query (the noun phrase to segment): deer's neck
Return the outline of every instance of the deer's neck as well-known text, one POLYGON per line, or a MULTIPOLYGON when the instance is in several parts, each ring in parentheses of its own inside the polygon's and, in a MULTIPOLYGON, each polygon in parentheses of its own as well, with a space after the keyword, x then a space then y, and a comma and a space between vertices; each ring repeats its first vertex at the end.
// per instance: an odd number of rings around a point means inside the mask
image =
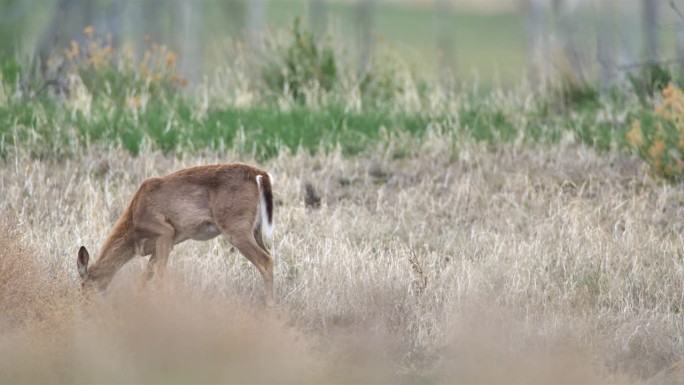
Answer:
POLYGON ((99 256, 97 260, 90 269, 88 275, 90 280, 97 283, 105 288, 119 269, 135 255, 135 245, 131 238, 126 231, 118 231, 119 225, 107 239, 103 245, 99 256))

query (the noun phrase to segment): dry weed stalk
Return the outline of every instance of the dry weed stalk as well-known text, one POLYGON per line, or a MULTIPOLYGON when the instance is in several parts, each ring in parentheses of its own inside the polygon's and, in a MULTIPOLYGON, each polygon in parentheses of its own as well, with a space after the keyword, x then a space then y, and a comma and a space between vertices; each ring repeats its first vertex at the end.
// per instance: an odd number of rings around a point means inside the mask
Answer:
POLYGON ((417 296, 420 297, 425 291, 427 287, 428 283, 428 278, 426 274, 424 274, 423 270, 419 262, 418 257, 413 246, 413 245, 409 246, 410 254, 408 257, 408 260, 410 264, 412 269, 416 276, 415 286, 417 296))

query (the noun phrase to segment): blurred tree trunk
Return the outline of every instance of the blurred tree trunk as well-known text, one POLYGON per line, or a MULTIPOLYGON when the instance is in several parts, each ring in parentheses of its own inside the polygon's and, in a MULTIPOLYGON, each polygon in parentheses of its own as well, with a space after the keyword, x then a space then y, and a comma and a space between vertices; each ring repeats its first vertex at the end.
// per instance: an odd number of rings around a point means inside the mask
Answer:
POLYGON ((439 27, 437 39, 437 45, 439 53, 439 69, 442 74, 441 79, 453 79, 456 73, 455 31, 454 29, 453 8, 452 0, 439 0, 436 5, 439 27))
MULTIPOLYGON (((640 53, 640 43, 642 38, 640 28, 634 28, 633 22, 626 12, 621 12, 617 11, 614 16, 616 19, 616 37, 618 41, 617 59, 616 60, 619 67, 631 65, 639 61, 642 56, 640 53)), ((620 76, 625 75, 631 71, 627 69, 622 69, 619 73, 620 76)))
POLYGON ((166 15, 168 17, 168 5, 166 1, 152 0, 133 0, 134 4, 136 2, 141 4, 141 18, 139 23, 142 28, 143 36, 148 35, 152 40, 157 42, 162 41, 169 40, 170 36, 167 35, 168 31, 163 26, 162 21, 166 15))
POLYGON ((0 55, 12 55, 19 52, 23 48, 27 29, 29 23, 20 22, 20 18, 30 14, 35 2, 24 0, 2 0, 0 3, 0 36, 10 36, 13 38, 7 39, 7 38, 0 40, 0 55))
POLYGON ((247 7, 244 1, 238 1, 234 0, 221 3, 221 12, 228 23, 228 29, 232 35, 236 36, 244 32, 246 27, 247 27, 246 22, 247 7))
POLYGON ((543 0, 525 0, 525 9, 527 21, 527 39, 529 62, 529 79, 531 84, 539 89, 545 89, 547 86, 547 82, 550 75, 550 70, 548 40, 548 36, 546 32, 546 24, 543 0))
POLYGON ((180 31, 182 35, 180 38, 180 71, 187 80, 194 81, 198 80, 202 69, 202 54, 203 54, 201 33, 203 21, 202 6, 202 2, 193 0, 183 0, 178 2, 180 21, 180 31))
POLYGON ((581 52, 583 47, 580 47, 577 39, 577 35, 579 31, 579 21, 575 16, 573 12, 568 6, 567 2, 563 0, 555 0, 552 2, 553 8, 553 14, 557 30, 557 43, 560 50, 557 54, 555 58, 551 58, 551 62, 555 60, 558 67, 557 75, 562 77, 564 81, 570 81, 579 87, 587 81, 583 65, 581 52))
POLYGON ((359 59, 357 69, 357 74, 362 80, 370 70, 373 54, 374 45, 373 38, 375 4, 375 0, 359 0, 357 4, 357 46, 359 50, 359 59))
POLYGON ((684 22, 678 23, 677 38, 677 60, 679 64, 679 70, 680 76, 684 77, 684 22))
POLYGON ((82 1, 79 5, 82 14, 81 18, 82 22, 78 24, 81 24, 74 26, 80 29, 90 25, 95 26, 96 24, 96 16, 95 12, 94 1, 82 1))
POLYGON ((267 5, 265 0, 249 0, 248 11, 248 40, 253 47, 259 47, 262 33, 263 33, 266 25, 266 7, 267 5))
POLYGON ((684 77, 684 14, 681 9, 677 7, 673 2, 671 5, 674 9, 677 15, 676 17, 677 41, 677 60, 679 64, 679 75, 684 77))
POLYGON ((327 4, 325 0, 309 0, 309 21, 311 30, 315 32, 317 36, 323 36, 327 31, 327 4))
POLYGON ((144 51, 144 38, 148 33, 147 29, 149 21, 144 18, 144 5, 150 0, 127 0, 126 8, 125 25, 123 29, 125 32, 121 37, 121 42, 123 43, 130 42, 135 51, 135 58, 141 58, 144 51))
POLYGON ((43 30, 40 38, 37 44, 33 60, 33 69, 39 71, 41 75, 45 75, 47 68, 47 62, 49 58, 57 49, 64 48, 71 37, 75 29, 73 19, 69 20, 70 16, 78 15, 78 4, 77 0, 59 0, 52 14, 49 24, 43 30))
MULTIPOLYGON (((111 7, 111 10, 109 18, 106 23, 108 31, 107 32, 111 34, 111 40, 112 46, 116 47, 120 46, 121 40, 122 27, 124 11, 124 0, 115 0, 111 7)), ((92 1, 86 1, 88 7, 92 7, 92 1)), ((92 21, 88 22, 92 24, 92 21)))
POLYGON ((644 40, 644 44, 646 59, 650 61, 657 61, 659 56, 659 49, 658 28, 657 24, 658 20, 658 4, 659 0, 642 0, 642 13, 644 40))
POLYGON ((599 66, 599 82, 601 91, 604 92, 615 85, 617 72, 616 61, 617 51, 615 23, 614 21, 617 10, 616 3, 612 2, 606 2, 602 8, 598 9, 599 15, 597 15, 598 26, 597 31, 597 59, 599 66))

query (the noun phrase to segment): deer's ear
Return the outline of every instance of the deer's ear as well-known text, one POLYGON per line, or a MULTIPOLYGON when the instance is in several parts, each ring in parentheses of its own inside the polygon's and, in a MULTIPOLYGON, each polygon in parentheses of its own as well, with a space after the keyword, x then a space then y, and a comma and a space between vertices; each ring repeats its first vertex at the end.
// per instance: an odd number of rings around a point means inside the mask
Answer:
POLYGON ((77 264, 79 276, 84 280, 87 276, 88 272, 89 254, 87 250, 84 246, 81 246, 78 253, 77 264))

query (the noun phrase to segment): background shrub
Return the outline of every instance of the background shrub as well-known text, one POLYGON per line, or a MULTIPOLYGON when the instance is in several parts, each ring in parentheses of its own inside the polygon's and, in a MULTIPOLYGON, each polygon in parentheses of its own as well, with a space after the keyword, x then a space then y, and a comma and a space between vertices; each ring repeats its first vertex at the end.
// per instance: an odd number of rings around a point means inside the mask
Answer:
POLYGON ((681 179, 684 174, 684 92, 672 82, 662 92, 663 100, 651 111, 645 111, 640 118, 633 121, 630 129, 626 136, 628 145, 642 158, 649 164, 656 173, 670 179, 681 179))

